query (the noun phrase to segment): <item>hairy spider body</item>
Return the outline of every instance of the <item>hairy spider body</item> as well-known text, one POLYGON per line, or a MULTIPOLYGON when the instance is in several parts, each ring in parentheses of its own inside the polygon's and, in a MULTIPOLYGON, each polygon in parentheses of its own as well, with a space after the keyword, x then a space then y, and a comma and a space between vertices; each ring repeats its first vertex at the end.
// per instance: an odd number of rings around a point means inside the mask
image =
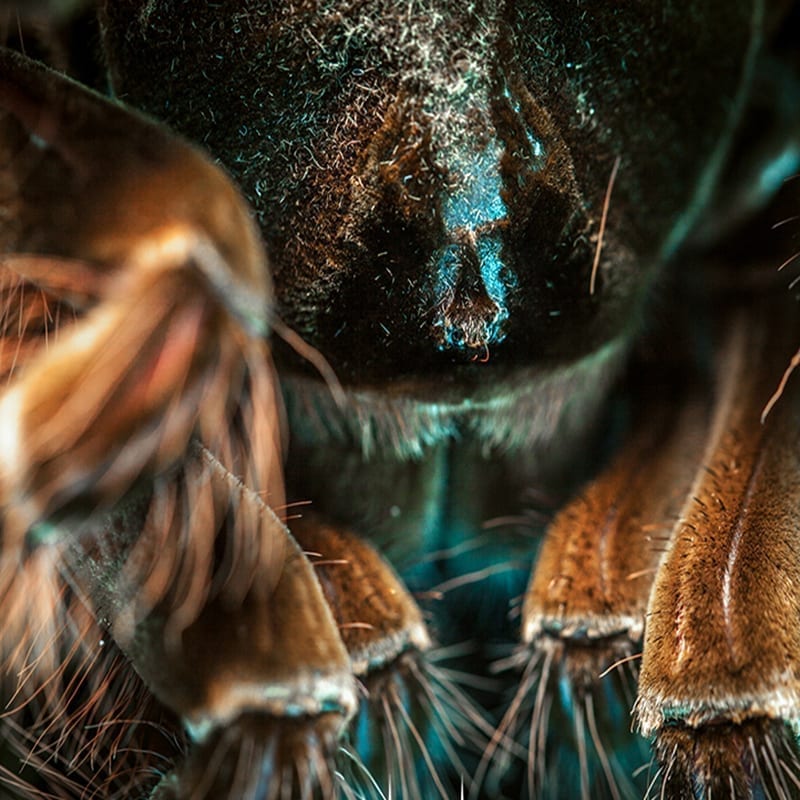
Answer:
POLYGON ((20 15, 18 42, 116 95, 114 103, 8 49, 0 60, 2 319, 0 418, 5 690, 9 698, 2 778, 14 796, 198 798, 379 797, 539 797, 790 798, 800 796, 797 513, 800 476, 796 379, 786 369, 800 340, 795 303, 773 271, 787 258, 799 201, 791 177, 800 163, 800 23, 793 3, 758 0, 618 6, 514 0, 327 1, 103 0, 73 23, 74 4, 5 4, 20 15), (223 174, 166 127, 197 143, 230 171, 250 205, 246 207, 223 174), (77 53, 75 30, 96 35, 96 59, 77 53))

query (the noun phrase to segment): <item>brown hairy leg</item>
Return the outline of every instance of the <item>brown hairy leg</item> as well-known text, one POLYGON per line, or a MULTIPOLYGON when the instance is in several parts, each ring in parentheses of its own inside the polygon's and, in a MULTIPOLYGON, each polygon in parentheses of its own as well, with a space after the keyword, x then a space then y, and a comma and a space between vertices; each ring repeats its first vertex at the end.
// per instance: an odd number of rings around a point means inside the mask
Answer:
MULTIPOLYGON (((627 771, 628 753, 622 766, 614 753, 621 745, 620 729, 634 700, 648 595, 660 560, 687 489, 692 471, 702 447, 708 408, 700 383, 680 370, 658 369, 636 376, 641 385, 632 400, 634 423, 621 449, 605 470, 558 513, 547 530, 522 606, 522 646, 509 663, 523 671, 520 685, 495 738, 498 745, 504 736, 513 736, 521 742, 529 797, 561 796, 563 777, 555 784, 552 745, 547 745, 555 729, 573 727, 572 735, 564 731, 562 746, 577 753, 575 782, 569 789, 584 798, 636 796, 627 771), (677 409, 672 393, 676 385, 685 389, 677 409)), ((489 771, 495 781, 507 766, 490 750, 488 754, 498 762, 489 771)))
POLYGON ((713 418, 703 459, 658 573, 648 610, 643 659, 635 717, 642 734, 655 735, 663 798, 759 797, 786 800, 800 793, 800 762, 791 723, 798 718, 800 643, 798 636, 800 565, 798 558, 796 499, 800 490, 800 449, 798 445, 798 382, 791 381, 762 424, 761 415, 798 341, 798 316, 793 298, 778 295, 723 312, 728 320, 718 348, 718 377, 713 418))

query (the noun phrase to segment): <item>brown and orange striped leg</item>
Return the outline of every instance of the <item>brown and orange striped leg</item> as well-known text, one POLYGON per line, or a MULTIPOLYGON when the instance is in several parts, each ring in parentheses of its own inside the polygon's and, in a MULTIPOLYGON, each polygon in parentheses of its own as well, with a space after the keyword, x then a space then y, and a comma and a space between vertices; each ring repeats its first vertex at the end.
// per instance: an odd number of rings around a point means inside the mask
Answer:
POLYGON ((527 783, 531 797, 554 792, 548 764, 553 743, 565 735, 576 755, 575 784, 559 788, 585 800, 597 796, 623 797, 635 795, 627 765, 617 763, 615 749, 630 759, 626 719, 634 698, 636 675, 650 587, 703 446, 708 406, 699 387, 678 374, 671 380, 655 373, 635 395, 634 424, 625 444, 609 466, 557 515, 548 528, 524 600, 522 612, 522 647, 515 660, 524 670, 520 687, 499 729, 523 740, 527 761, 527 783), (673 391, 682 385, 681 406, 676 409, 673 391), (573 729, 572 735, 555 733, 559 726, 573 729))
POLYGON ((154 491, 115 512, 92 538, 92 546, 73 546, 69 559, 75 579, 87 592, 100 619, 106 620, 114 639, 154 696, 177 714, 189 737, 189 755, 159 785, 157 798, 233 798, 334 797, 336 793, 334 760, 341 736, 356 707, 356 691, 350 659, 311 564, 276 514, 202 445, 195 445, 179 476, 168 481, 157 481, 154 491))
MULTIPOLYGON (((329 795, 334 791, 329 759, 356 702, 349 659, 311 567, 271 508, 283 507, 279 412, 266 343, 269 290, 267 265, 247 209, 224 175, 196 151, 158 126, 13 53, 0 51, 0 131, 2 207, 0 218, 0 362, 4 381, 0 395, 0 506, 3 526, 2 585, 4 684, 21 698, 56 698, 65 681, 75 699, 86 671, 90 694, 104 685, 91 671, 100 630, 69 595, 82 594, 103 628, 108 628, 149 691, 180 718, 192 741, 189 757, 161 788, 180 797, 272 792, 281 780, 309 796, 316 785, 329 795), (204 758, 223 758, 217 778, 209 775, 204 758), (264 779, 264 766, 276 765, 272 779, 264 779), (59 662, 81 666, 73 676, 59 662), (104 525, 107 509, 121 504, 104 525)), ((44 713, 50 720, 71 703, 55 701, 44 713)), ((54 724, 45 722, 34 743, 48 739, 54 724)))
POLYGON ((0 230, 2 313, 0 360, 5 377, 0 399, 0 502, 4 512, 4 547, 16 546, 32 526, 79 505, 81 514, 97 505, 113 503, 144 474, 154 474, 179 461, 193 432, 212 442, 224 431, 242 391, 245 374, 268 372, 263 343, 270 299, 268 272, 257 233, 245 205, 229 181, 198 152, 161 127, 12 52, 0 50, 0 127, 2 211, 0 230))
MULTIPOLYGON (((453 795, 453 783, 468 786, 472 779, 459 754, 466 748, 478 753, 493 731, 447 670, 436 663, 435 645, 419 607, 389 563, 368 542, 339 526, 330 525, 311 514, 291 523, 292 532, 312 559, 318 579, 336 620, 362 692, 360 714, 348 739, 354 748, 353 761, 363 761, 375 780, 392 796, 421 800, 430 796, 447 800, 453 795), (443 774, 442 758, 430 753, 432 744, 442 752, 452 774, 443 774)), ((353 769, 347 771, 350 785, 370 792, 363 773, 353 769)))
POLYGON ((792 375, 765 420, 761 416, 800 340, 800 317, 793 297, 758 299, 733 312, 718 356, 719 372, 714 414, 705 454, 656 581, 649 607, 636 717, 640 731, 655 738, 664 798, 791 798, 800 796, 800 761, 795 741, 800 709, 800 555, 798 500, 800 493, 800 382, 792 375))

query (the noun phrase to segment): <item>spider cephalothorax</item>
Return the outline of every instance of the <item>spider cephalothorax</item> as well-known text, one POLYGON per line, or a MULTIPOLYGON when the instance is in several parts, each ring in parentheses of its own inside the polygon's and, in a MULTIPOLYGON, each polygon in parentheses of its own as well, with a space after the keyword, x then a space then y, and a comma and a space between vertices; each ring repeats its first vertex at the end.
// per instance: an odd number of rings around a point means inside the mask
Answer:
POLYGON ((8 782, 17 791, 171 798, 451 797, 468 786, 473 796, 622 797, 660 788, 665 798, 800 797, 796 726, 800 643, 794 633, 799 581, 792 511, 800 473, 795 388, 786 369, 799 336, 794 306, 773 276, 789 233, 800 201, 787 180, 800 164, 800 24, 793 3, 758 0, 613 3, 417 0, 224 0, 100 0, 84 4, 0 4, 14 20, 0 64, 0 232, 3 305, 0 482, 4 532, 0 578, 9 624, 1 639, 10 698, 8 782), (38 54, 115 96, 113 103, 12 50, 38 54), (628 720, 631 710, 640 733, 655 737, 653 782, 634 767, 647 757, 628 720), (208 157, 221 163, 246 197, 247 206, 208 157), (36 581, 48 587, 39 604, 25 601, 36 581))

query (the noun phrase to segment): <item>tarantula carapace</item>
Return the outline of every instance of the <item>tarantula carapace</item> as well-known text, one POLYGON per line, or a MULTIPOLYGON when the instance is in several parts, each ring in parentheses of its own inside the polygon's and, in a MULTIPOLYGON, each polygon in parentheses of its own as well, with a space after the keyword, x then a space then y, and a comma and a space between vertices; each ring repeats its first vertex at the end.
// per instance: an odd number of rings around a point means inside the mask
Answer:
POLYGON ((800 8, 791 1, 729 0, 584 4, 578 0, 111 0, 16 2, 1 2, 0 105, 0 466, 3 691, 0 781, 12 797, 197 799, 372 798, 800 798, 800 377, 800 318, 796 305, 800 151, 800 8))

